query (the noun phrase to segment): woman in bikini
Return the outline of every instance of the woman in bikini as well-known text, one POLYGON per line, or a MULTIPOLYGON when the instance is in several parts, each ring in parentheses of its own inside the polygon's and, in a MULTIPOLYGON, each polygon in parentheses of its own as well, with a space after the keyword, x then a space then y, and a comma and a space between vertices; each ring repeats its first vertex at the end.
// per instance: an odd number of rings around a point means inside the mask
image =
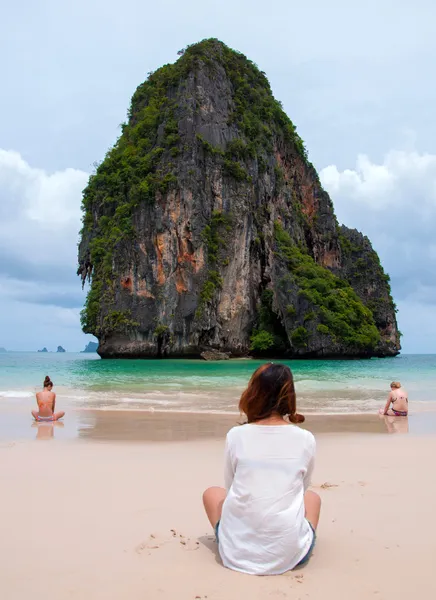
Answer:
POLYGON ((392 391, 389 393, 387 401, 384 409, 380 409, 379 413, 383 415, 397 416, 408 417, 408 398, 407 393, 401 386, 401 382, 392 382, 390 386, 392 391))
POLYGON ((65 415, 65 412, 61 412, 55 413, 56 394, 52 390, 53 384, 49 376, 46 376, 43 385, 43 391, 37 393, 36 398, 38 406, 38 411, 32 411, 32 415, 36 421, 57 421, 65 415))
POLYGON ((227 435, 225 457, 224 488, 212 487, 204 491, 203 500, 208 518, 216 533, 220 555, 225 567, 245 573, 259 575, 276 575, 307 563, 314 548, 321 503, 320 496, 308 489, 314 464, 315 440, 313 434, 294 425, 304 421, 304 417, 296 413, 296 398, 292 373, 286 365, 269 363, 257 368, 239 402, 239 409, 247 416, 247 424, 232 428, 227 435))

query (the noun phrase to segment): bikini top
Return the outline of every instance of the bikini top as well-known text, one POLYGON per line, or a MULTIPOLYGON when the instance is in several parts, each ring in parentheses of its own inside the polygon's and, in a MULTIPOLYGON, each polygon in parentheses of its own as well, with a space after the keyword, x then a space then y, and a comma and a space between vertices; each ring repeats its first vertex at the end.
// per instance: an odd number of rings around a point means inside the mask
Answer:
POLYGON ((408 404, 408 398, 404 396, 399 396, 401 397, 396 397, 396 398, 392 400, 392 404, 393 404, 398 400, 403 400, 405 399, 408 404))

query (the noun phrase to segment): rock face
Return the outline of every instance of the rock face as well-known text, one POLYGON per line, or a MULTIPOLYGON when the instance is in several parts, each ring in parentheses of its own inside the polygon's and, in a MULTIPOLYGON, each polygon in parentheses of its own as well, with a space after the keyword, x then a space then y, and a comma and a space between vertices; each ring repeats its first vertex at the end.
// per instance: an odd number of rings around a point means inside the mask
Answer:
POLYGON ((46 347, 42 348, 44 349, 38 350, 38 352, 47 353, 48 351, 46 347))
POLYGON ((6 353, 7 351, 4 347, 0 347, 0 353, 6 353))
POLYGON ((66 351, 62 346, 58 346, 57 349, 57 353, 65 353, 66 351))
POLYGON ((101 357, 195 356, 212 349, 238 356, 251 354, 296 357, 363 357, 396 355, 401 347, 388 280, 368 240, 356 231, 339 227, 328 195, 322 188, 314 167, 309 163, 304 145, 291 121, 273 97, 266 76, 249 60, 216 40, 206 40, 187 49, 177 63, 161 68, 136 90, 122 135, 91 177, 83 198, 84 219, 79 254, 79 274, 92 282, 82 316, 83 330, 98 337, 101 357))
POLYGON ((97 352, 98 348, 98 343, 92 341, 88 343, 82 353, 93 353, 97 352))

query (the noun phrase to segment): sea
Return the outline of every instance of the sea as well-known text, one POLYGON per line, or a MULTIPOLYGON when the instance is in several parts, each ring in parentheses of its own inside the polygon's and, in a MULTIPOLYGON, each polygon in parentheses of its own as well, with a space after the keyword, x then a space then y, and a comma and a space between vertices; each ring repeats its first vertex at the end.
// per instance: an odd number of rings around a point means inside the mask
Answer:
MULTIPOLYGON (((243 359, 215 362, 178 359, 150 360, 102 360, 97 354, 75 353, 30 353, 13 352, 0 354, 0 408, 33 407, 35 393, 40 390, 45 376, 49 375, 54 383, 58 409, 71 408, 81 410, 121 411, 132 410, 209 413, 236 413, 240 395, 254 370, 264 361, 243 359)), ((291 369, 294 375, 297 397, 298 410, 303 413, 342 414, 373 413, 385 403, 391 380, 400 381, 409 393, 411 410, 419 411, 436 410, 436 355, 400 355, 394 358, 359 360, 304 360, 284 361, 291 369)))

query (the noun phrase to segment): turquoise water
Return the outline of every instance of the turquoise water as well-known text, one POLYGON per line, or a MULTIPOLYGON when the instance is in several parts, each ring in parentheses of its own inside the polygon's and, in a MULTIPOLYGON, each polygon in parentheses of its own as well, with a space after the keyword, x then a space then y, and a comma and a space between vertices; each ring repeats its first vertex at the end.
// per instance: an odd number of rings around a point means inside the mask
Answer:
MULTIPOLYGON (((182 411, 235 412, 239 397, 251 374, 262 361, 242 360, 209 363, 193 360, 100 360, 97 354, 7 353, 0 355, 0 405, 30 404, 34 393, 41 388, 42 381, 47 373, 53 379, 58 397, 58 403, 79 408, 95 408, 105 410, 136 409, 182 411)), ((284 361, 291 367, 295 378, 299 409, 308 412, 346 413, 351 412, 373 412, 384 402, 391 380, 400 380, 409 392, 409 397, 416 408, 431 409, 436 397, 436 355, 405 355, 394 358, 351 361, 284 361)))

